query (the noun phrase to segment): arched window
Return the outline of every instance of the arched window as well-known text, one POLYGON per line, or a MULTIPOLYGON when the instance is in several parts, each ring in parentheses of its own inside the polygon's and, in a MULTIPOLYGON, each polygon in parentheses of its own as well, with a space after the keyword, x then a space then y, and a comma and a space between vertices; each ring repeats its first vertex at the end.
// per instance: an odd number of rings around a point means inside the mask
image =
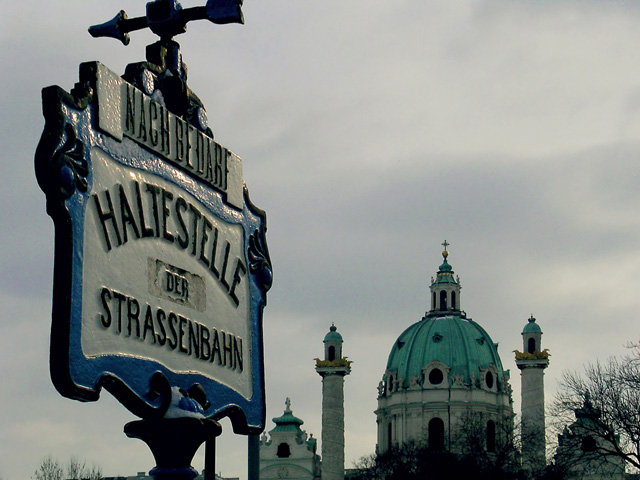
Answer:
POLYGON ((290 457, 291 454, 289 445, 286 443, 282 443, 280 444, 279 444, 277 449, 277 453, 276 453, 278 458, 286 458, 290 457))
POLYGON ((328 359, 329 361, 333 361, 336 359, 336 355, 335 348, 334 346, 329 346, 328 351, 328 359))
POLYGON ((536 343, 534 338, 529 338, 528 341, 527 349, 528 353, 534 353, 536 349, 536 343))
POLYGON ((447 310, 447 292, 443 290, 440 293, 440 310, 443 311, 447 310))
POLYGON ((495 452, 496 446, 496 426, 494 420, 489 420, 487 423, 487 429, 486 448, 488 452, 495 452))
POLYGON ((435 310, 436 308, 436 294, 434 291, 432 294, 432 309, 435 310))
POLYGON ((390 421, 387 426, 387 443, 388 449, 391 449, 392 447, 392 425, 391 421, 390 421))
POLYGON ((436 417, 430 420, 428 426, 428 447, 433 450, 444 450, 444 423, 442 419, 436 417))
POLYGON ((456 310, 456 292, 452 292, 451 295, 451 308, 454 310, 456 310))
POLYGON ((389 392, 393 392, 394 390, 394 379, 392 374, 391 376, 390 374, 388 383, 389 385, 389 392))

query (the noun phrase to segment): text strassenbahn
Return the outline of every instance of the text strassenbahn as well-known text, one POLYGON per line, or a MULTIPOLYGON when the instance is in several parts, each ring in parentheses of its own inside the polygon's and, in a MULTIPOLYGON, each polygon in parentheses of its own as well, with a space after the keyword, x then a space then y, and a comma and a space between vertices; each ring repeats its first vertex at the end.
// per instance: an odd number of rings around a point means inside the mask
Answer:
POLYGON ((99 291, 103 310, 98 316, 100 324, 103 328, 112 330, 115 334, 162 347, 234 370, 243 372, 243 343, 242 338, 215 328, 211 328, 176 313, 153 307, 147 303, 142 303, 135 298, 111 289, 104 287, 99 291))

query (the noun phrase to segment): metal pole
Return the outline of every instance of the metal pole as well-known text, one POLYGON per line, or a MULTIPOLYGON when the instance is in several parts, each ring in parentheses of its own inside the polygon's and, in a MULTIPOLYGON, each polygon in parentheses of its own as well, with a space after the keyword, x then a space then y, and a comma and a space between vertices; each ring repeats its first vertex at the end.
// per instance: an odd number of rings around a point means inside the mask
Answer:
POLYGON ((205 460, 204 465, 205 469, 204 474, 204 480, 215 480, 215 470, 216 466, 215 455, 216 447, 215 443, 216 441, 215 436, 214 438, 208 439, 205 444, 205 460))
POLYGON ((260 466, 259 451, 259 435, 248 435, 248 480, 259 480, 259 470, 260 466))

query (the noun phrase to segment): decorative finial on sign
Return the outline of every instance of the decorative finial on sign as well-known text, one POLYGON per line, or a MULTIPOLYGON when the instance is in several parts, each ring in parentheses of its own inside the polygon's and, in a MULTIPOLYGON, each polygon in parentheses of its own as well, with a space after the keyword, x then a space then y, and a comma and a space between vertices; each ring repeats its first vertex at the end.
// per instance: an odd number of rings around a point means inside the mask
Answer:
MULTIPOLYGON (((130 41, 129 32, 148 28, 161 38, 153 44, 146 47, 146 62, 128 65, 123 78, 130 83, 150 96, 157 90, 162 94, 164 106, 172 113, 186 120, 198 130, 213 138, 213 131, 209 128, 205 110, 200 99, 187 87, 187 65, 183 62, 180 46, 172 37, 186 32, 187 23, 194 20, 205 19, 217 24, 244 23, 242 9, 243 0, 207 0, 204 6, 183 8, 178 0, 153 0, 146 3, 146 16, 131 18, 122 10, 111 20, 103 24, 90 27, 88 32, 94 37, 109 37, 118 39, 126 46, 130 41)), ((267 277, 265 284, 271 282, 267 277)))
POLYGON ((243 24, 244 20, 241 8, 244 0, 207 0, 205 6, 187 8, 183 9, 178 0, 155 0, 147 3, 145 16, 130 19, 124 10, 120 11, 113 19, 103 24, 89 27, 89 33, 94 37, 109 37, 119 39, 124 45, 128 45, 130 41, 129 32, 148 28, 166 42, 176 35, 186 32, 187 23, 194 20, 206 19, 216 24, 238 23, 243 24))

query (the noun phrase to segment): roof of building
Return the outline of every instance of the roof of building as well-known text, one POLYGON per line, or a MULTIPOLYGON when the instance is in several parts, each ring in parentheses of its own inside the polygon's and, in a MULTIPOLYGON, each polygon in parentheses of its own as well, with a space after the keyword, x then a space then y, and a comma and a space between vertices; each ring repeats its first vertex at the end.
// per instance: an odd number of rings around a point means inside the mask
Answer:
POLYGON ((504 369, 495 344, 485 330, 477 322, 455 315, 439 317, 427 317, 406 329, 399 337, 392 348, 387 364, 388 370, 397 372, 397 379, 403 379, 407 387, 411 377, 421 377, 423 367, 434 361, 441 362, 450 368, 449 376, 462 375, 465 384, 470 384, 472 375, 477 379, 481 371, 493 364, 496 368, 499 383, 504 379, 504 369))
POLYGON ((531 314, 531 316, 528 320, 528 324, 526 325, 525 326, 522 333, 542 333, 540 326, 536 323, 535 324, 536 320, 531 314))
POLYGON ((300 427, 304 422, 300 419, 294 416, 292 412, 290 407, 291 403, 289 398, 287 398, 285 403, 286 407, 284 412, 282 416, 271 419, 276 425, 274 429, 269 432, 271 434, 275 432, 292 432, 296 433, 301 432, 300 427))
POLYGON ((343 339, 340 333, 337 332, 337 328, 333 323, 329 331, 324 338, 323 342, 335 341, 342 342, 343 342, 343 339))
MULTIPOLYGON (((495 366, 499 389, 504 380, 508 380, 508 374, 504 371, 497 347, 487 332, 477 323, 466 317, 466 313, 455 306, 456 310, 450 309, 446 310, 438 308, 433 303, 431 311, 426 314, 421 321, 413 324, 402 333, 392 347, 387 364, 387 370, 396 372, 396 380, 403 380, 403 387, 408 387, 412 377, 422 378, 423 369, 436 360, 449 367, 449 378, 451 382, 455 378, 463 381, 465 385, 472 385, 472 378, 478 380, 482 370, 488 369, 491 365, 495 366)), ((447 259, 449 253, 446 249, 447 241, 443 252, 444 262, 439 268, 437 280, 430 285, 433 292, 452 287, 459 292, 460 282, 453 279, 453 270, 447 259), (441 284, 454 284, 447 286, 441 284)))
POLYGON ((445 283, 458 284, 458 282, 454 279, 453 274, 454 272, 451 266, 447 260, 448 253, 446 250, 443 252, 444 262, 440 265, 435 282, 433 283, 440 284, 445 283))

